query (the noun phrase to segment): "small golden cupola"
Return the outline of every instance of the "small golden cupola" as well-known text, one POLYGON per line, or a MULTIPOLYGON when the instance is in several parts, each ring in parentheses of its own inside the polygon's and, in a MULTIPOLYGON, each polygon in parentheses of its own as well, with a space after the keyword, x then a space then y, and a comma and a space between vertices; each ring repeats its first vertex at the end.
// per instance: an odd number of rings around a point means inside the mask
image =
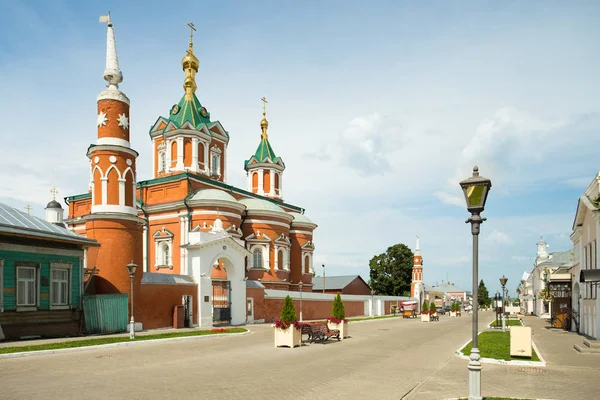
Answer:
POLYGON ((269 123, 266 118, 266 107, 267 101, 265 97, 260 99, 263 103, 263 117, 260 123, 261 131, 261 140, 255 153, 244 164, 248 177, 248 191, 278 200, 282 200, 282 181, 285 165, 281 157, 276 156, 268 139, 268 131, 269 123))
POLYGON ((185 78, 183 86, 186 94, 186 100, 191 100, 192 96, 195 92, 197 88, 195 77, 199 69, 199 62, 198 58, 194 55, 193 48, 193 32, 196 30, 193 23, 189 23, 188 25, 190 28, 190 37, 189 48, 186 55, 182 58, 182 67, 185 74, 185 78))

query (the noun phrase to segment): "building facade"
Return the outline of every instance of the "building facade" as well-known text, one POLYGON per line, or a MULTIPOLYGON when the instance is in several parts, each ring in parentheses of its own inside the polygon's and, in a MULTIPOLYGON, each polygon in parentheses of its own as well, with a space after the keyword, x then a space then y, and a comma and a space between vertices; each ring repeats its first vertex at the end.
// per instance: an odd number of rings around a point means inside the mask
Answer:
POLYGON ((598 273, 598 254, 597 241, 600 236, 600 210, 599 206, 600 194, 600 171, 579 199, 573 224, 571 238, 574 248, 574 260, 571 272, 572 280, 572 307, 577 313, 579 324, 572 327, 572 331, 579 328, 579 332, 596 339, 600 338, 600 298, 598 294, 598 288, 600 277, 598 273))
POLYGON ((117 55, 114 28, 108 17, 106 66, 104 77, 108 84, 98 97, 97 140, 87 151, 90 164, 89 192, 65 198, 69 208, 66 222, 72 231, 102 243, 100 248, 87 253, 87 264, 100 270, 90 290, 96 293, 128 293, 130 283, 126 265, 132 262, 140 266, 134 280, 135 310, 145 327, 168 326, 173 305, 187 302, 193 324, 211 325, 216 308, 229 308, 222 316, 231 324, 245 323, 247 314, 246 281, 259 281, 264 288, 297 291, 301 281, 305 291, 312 291, 314 243, 313 236, 316 225, 304 213, 304 209, 284 201, 283 183, 285 164, 275 153, 270 143, 265 98, 263 98, 263 115, 257 130, 258 147, 243 164, 249 179, 246 190, 227 184, 228 147, 230 134, 219 121, 214 120, 196 95, 196 77, 200 63, 194 52, 192 37, 181 63, 184 74, 182 98, 169 109, 168 116, 159 116, 150 129, 149 136, 153 150, 153 179, 137 182, 136 153, 130 143, 130 99, 118 88, 123 80, 117 55), (159 292, 171 300, 157 313, 155 294, 159 292))

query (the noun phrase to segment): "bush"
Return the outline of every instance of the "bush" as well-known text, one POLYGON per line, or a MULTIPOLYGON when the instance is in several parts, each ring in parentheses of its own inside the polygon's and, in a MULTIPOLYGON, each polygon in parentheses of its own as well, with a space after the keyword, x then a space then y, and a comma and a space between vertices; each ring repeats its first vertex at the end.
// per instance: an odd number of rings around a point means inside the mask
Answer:
POLYGON ((428 312, 429 310, 429 305, 427 301, 425 300, 423 303, 421 312, 428 312))
POLYGON ((429 310, 435 312, 436 310, 436 306, 434 302, 432 301, 430 305, 429 310))
POLYGON ((334 299, 332 313, 332 317, 336 319, 343 320, 345 319, 345 311, 343 303, 340 294, 338 293, 336 297, 334 299))
POLYGON ((293 302, 290 296, 289 295, 285 298, 284 302, 280 316, 280 321, 286 323, 293 323, 297 321, 295 308, 294 307, 293 302))

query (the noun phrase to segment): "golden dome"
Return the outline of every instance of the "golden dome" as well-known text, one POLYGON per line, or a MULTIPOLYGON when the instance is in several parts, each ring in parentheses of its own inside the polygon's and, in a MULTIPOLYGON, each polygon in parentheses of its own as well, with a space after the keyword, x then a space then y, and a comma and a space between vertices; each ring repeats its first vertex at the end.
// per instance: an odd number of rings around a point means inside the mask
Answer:
POLYGON ((186 54, 182 59, 182 66, 184 71, 191 68, 197 72, 198 72, 199 66, 199 62, 198 58, 194 55, 193 50, 191 43, 190 42, 190 47, 186 54))

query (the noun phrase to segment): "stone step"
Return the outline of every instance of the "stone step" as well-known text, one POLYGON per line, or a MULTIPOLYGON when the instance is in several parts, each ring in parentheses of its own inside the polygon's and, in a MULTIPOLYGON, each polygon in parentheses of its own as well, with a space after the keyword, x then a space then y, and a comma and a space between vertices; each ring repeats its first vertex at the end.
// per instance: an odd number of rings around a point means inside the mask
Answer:
POLYGON ((596 340, 586 339, 584 339, 583 344, 588 347, 591 348, 595 348, 600 349, 600 341, 596 340))
POLYGON ((580 353, 585 354, 600 354, 600 348, 592 348, 584 346, 580 346, 576 344, 574 346, 574 350, 580 353))

